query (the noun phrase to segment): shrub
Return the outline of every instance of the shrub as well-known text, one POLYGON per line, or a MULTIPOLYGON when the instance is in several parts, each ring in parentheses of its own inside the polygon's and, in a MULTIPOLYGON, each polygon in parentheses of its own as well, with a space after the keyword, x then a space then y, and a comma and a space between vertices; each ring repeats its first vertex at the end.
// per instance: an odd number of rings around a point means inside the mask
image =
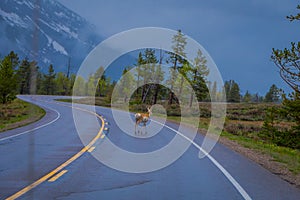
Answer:
POLYGON ((300 149, 300 93, 292 93, 289 100, 284 94, 283 98, 282 107, 278 108, 273 107, 267 110, 266 116, 260 136, 264 139, 278 145, 292 148, 296 149, 300 149), (290 126, 282 126, 282 121, 284 120, 290 122, 290 126))

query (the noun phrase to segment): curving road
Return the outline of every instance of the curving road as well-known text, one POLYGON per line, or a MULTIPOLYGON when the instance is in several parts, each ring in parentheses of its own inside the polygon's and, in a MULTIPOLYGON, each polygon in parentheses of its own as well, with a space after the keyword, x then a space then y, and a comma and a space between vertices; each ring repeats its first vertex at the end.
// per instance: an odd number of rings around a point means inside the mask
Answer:
MULTIPOLYGON (((148 138, 140 138, 132 137, 122 131, 115 122, 111 110, 107 108, 96 107, 96 114, 91 112, 91 107, 84 105, 74 105, 80 126, 76 128, 72 113, 72 104, 54 101, 55 96, 20 96, 18 97, 43 107, 47 112, 44 118, 37 122, 28 126, 5 132, 0 134, 0 199, 12 199, 16 198, 25 199, 300 199, 300 190, 292 186, 255 163, 221 145, 217 144, 211 153, 203 159, 199 159, 199 150, 203 137, 198 133, 192 144, 182 156, 169 166, 152 172, 136 173, 123 172, 109 167, 100 162, 95 155, 99 155, 103 162, 108 163, 117 156, 113 150, 107 149, 107 141, 110 141, 122 149, 139 154, 154 151, 161 148, 170 143, 174 137, 179 137, 186 141, 190 137, 184 138, 178 133, 176 124, 166 123, 158 134, 148 138), (79 129, 85 134, 76 134, 79 129)), ((120 168, 137 164, 133 161, 120 157, 116 167, 120 168)), ((137 167, 152 165, 151 161, 139 163, 137 167)), ((162 154, 155 162, 160 159, 163 163, 167 158, 162 154)), ((188 135, 188 127, 185 134, 188 135)), ((175 154, 176 150, 169 155, 175 154)))

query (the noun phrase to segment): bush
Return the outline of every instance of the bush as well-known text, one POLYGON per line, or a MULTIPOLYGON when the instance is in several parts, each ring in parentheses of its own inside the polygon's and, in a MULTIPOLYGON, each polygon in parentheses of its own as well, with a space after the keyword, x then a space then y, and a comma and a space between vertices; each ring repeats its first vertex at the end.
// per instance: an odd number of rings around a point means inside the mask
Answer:
POLYGON ((264 139, 280 146, 289 147, 295 149, 300 149, 300 93, 292 93, 289 100, 284 94, 283 98, 282 107, 278 108, 273 107, 267 110, 266 116, 260 136, 264 139), (284 121, 290 122, 290 126, 283 126, 281 122, 284 121))

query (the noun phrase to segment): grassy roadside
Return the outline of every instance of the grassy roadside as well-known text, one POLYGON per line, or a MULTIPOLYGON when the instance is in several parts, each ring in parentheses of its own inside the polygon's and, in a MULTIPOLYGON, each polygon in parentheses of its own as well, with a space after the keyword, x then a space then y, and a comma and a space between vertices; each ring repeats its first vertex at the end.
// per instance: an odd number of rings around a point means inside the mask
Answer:
POLYGON ((223 131, 221 136, 229 139, 238 143, 247 148, 256 150, 266 155, 269 155, 273 160, 273 161, 281 163, 286 167, 287 167, 289 171, 296 175, 300 173, 300 151, 294 149, 283 147, 278 146, 274 144, 264 142, 259 140, 255 140, 242 136, 237 136, 223 131))
MULTIPOLYGON (((261 165, 272 172, 280 176, 287 181, 300 187, 300 151, 289 148, 279 146, 263 141, 258 135, 262 127, 265 111, 272 106, 280 106, 275 104, 227 104, 227 116, 225 122, 224 130, 223 130, 219 141, 229 148, 240 153, 261 165)), ((202 115, 200 118, 199 128, 201 133, 206 133, 210 122, 210 109, 207 103, 199 104, 202 115)), ((108 107, 106 102, 100 98, 96 98, 94 104, 108 107)), ((87 98, 74 101, 77 103, 93 104, 92 100, 87 98)), ((179 123, 181 119, 179 116, 168 116, 167 120, 179 123)), ((71 102, 71 99, 64 99, 61 101, 71 102)), ((192 119, 186 123, 192 123, 192 119)))
POLYGON ((40 119, 44 116, 46 112, 41 108, 37 106, 21 100, 19 99, 15 99, 14 101, 6 105, 0 104, 0 132, 24 126, 39 120, 40 119))
MULTIPOLYGON (((277 145, 265 142, 254 137, 248 137, 254 133, 233 134, 222 130, 221 136, 218 141, 223 144, 229 148, 247 157, 253 161, 259 164, 273 173, 279 176, 283 179, 299 188, 300 188, 300 151, 293 149, 285 147, 277 146, 277 145)), ((200 118, 199 128, 200 132, 204 134, 207 132, 209 121, 207 118, 200 118)), ((176 117, 172 116, 167 119, 176 123, 180 123, 180 117, 176 117)), ((237 122, 236 120, 227 120, 225 126, 233 124, 237 122)))

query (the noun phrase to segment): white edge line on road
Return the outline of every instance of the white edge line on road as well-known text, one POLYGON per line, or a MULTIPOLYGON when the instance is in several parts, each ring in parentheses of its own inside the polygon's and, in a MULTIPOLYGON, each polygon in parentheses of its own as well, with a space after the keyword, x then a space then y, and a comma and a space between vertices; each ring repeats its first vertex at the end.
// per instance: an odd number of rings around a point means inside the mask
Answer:
POLYGON ((36 130, 44 127, 49 125, 53 123, 59 119, 61 115, 60 114, 57 110, 44 106, 43 106, 36 104, 37 105, 41 107, 44 107, 57 113, 57 117, 53 120, 47 123, 42 125, 26 131, 10 136, 2 138, 1 140, 0 138, 0 142, 5 140, 17 137, 22 135, 25 134, 29 133, 36 130))
POLYGON ((247 200, 251 200, 252 199, 248 194, 242 187, 231 175, 222 165, 207 152, 203 149, 196 143, 192 140, 184 135, 178 131, 166 125, 154 120, 150 120, 158 124, 162 125, 178 134, 190 142, 203 153, 207 156, 212 163, 217 167, 232 184, 238 191, 242 196, 243 198, 247 200))

